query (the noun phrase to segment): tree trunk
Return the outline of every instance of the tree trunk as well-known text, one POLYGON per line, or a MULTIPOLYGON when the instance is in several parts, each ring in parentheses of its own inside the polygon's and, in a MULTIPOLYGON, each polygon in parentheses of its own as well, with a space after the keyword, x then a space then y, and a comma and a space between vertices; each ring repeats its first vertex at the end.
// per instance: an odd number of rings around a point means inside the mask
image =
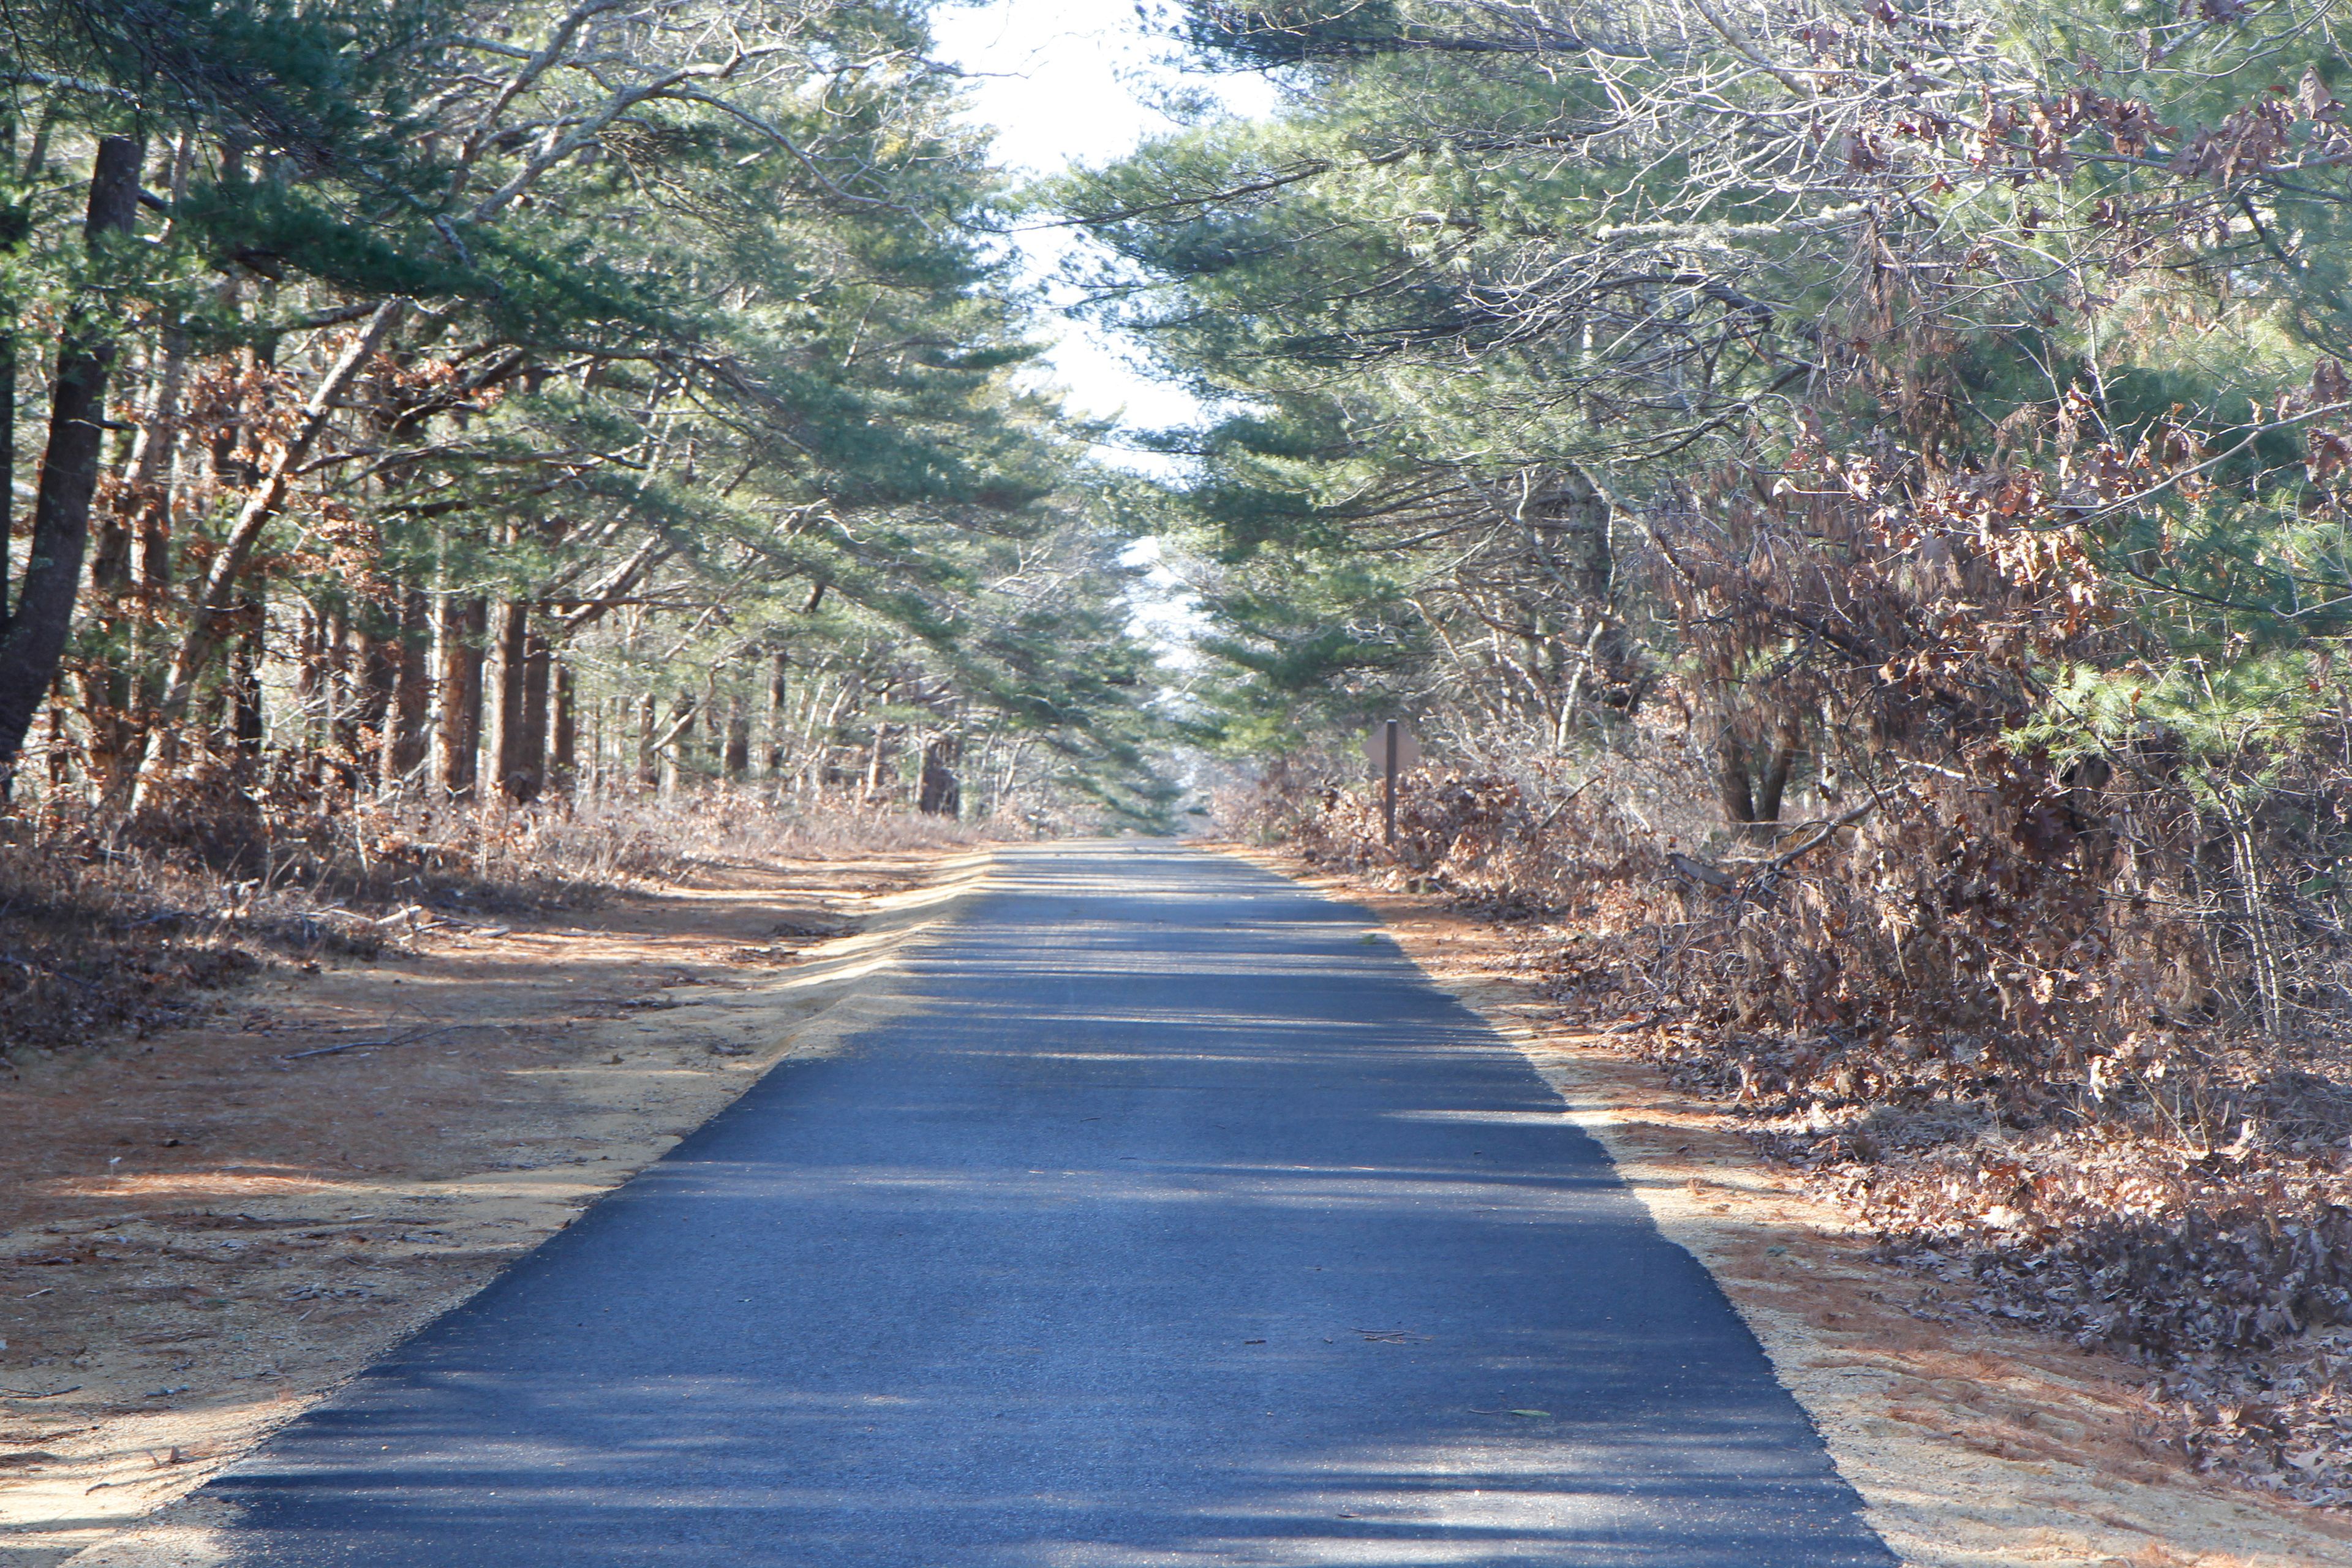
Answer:
MULTIPOLYGON (((139 611, 130 635, 130 700, 134 730, 128 749, 142 753, 153 711, 163 694, 158 666, 167 648, 160 610, 172 582, 170 536, 187 384, 194 354, 185 320, 176 310, 166 316, 159 341, 160 364, 152 380, 152 392, 136 439, 126 488, 131 512, 128 586, 139 611)), ((192 133, 183 132, 169 165, 169 189, 174 202, 184 196, 196 149, 192 133)), ((110 793, 121 790, 125 780, 109 780, 110 793)))
POLYGON ((650 690, 640 695, 637 706, 636 747, 636 784, 641 789, 657 785, 658 774, 655 746, 656 717, 656 699, 650 690))
POLYGON ((725 775, 730 781, 740 781, 749 773, 751 760, 751 727, 748 705, 739 695, 730 700, 722 764, 725 775))
MULTIPOLYGON (((133 573, 144 611, 134 634, 136 697, 139 728, 136 749, 142 756, 152 742, 152 733, 167 690, 172 633, 160 607, 167 604, 173 581, 173 510, 184 455, 194 447, 177 428, 150 427, 142 439, 154 438, 141 453, 142 500, 135 536, 133 573)), ((177 420, 184 411, 187 376, 194 355, 184 321, 175 314, 163 330, 171 419, 177 420)), ((217 292, 226 316, 236 316, 239 294, 233 282, 225 282, 217 292)), ((259 635, 249 626, 240 634, 249 638, 259 635)))
POLYGON ((1801 749, 1802 735, 1795 725, 1784 722, 1777 729, 1773 746, 1758 782, 1755 802, 1755 820, 1760 824, 1778 824, 1787 785, 1801 749))
POLYGON ((656 740, 654 748, 660 760, 660 792, 663 798, 669 799, 676 795, 682 783, 688 748, 694 731, 697 713, 696 700, 689 694, 681 694, 676 700, 666 732, 656 740))
POLYGON ((397 629, 393 646, 393 690, 380 784, 381 793, 397 795, 425 758, 431 686, 426 662, 431 625, 431 601, 423 588, 411 586, 402 595, 397 629))
POLYGON ((363 754, 365 781, 380 789, 388 773, 397 776, 390 760, 394 746, 394 710, 400 671, 402 637, 396 609, 388 616, 382 606, 368 606, 367 622, 358 634, 354 676, 354 701, 352 726, 360 738, 354 756, 363 754))
POLYGON ((318 760, 321 752, 321 718, 328 705, 322 626, 315 608, 306 602, 298 610, 297 654, 294 689, 294 738, 301 752, 300 776, 314 783, 318 775, 318 760))
POLYGON ((436 731, 434 772, 442 790, 452 799, 470 798, 477 789, 483 690, 483 638, 487 629, 488 612, 485 599, 444 594, 439 605, 438 724, 436 731))
POLYGON ((1727 823, 1741 826, 1755 820, 1755 811, 1748 768, 1748 750, 1726 723, 1719 732, 1715 744, 1715 777, 1719 804, 1727 823))
POLYGON ((529 626, 528 605, 504 601, 493 613, 490 673, 486 679, 487 710, 484 723, 489 789, 509 799, 515 798, 515 772, 519 765, 522 741, 525 668, 529 626))
POLYGON ((1776 729, 1770 747, 1751 777, 1751 752, 1726 723, 1716 742, 1716 779, 1718 797, 1727 823, 1752 834, 1769 837, 1772 825, 1778 822, 1786 789, 1801 747, 1802 733, 1792 724, 1783 723, 1776 729))
POLYGON ((877 721, 875 728, 863 791, 869 803, 879 804, 886 760, 889 754, 888 748, 890 726, 877 721))
MULTIPOLYGON (((77 308, 68 319, 56 367, 49 438, 36 500, 33 537, 17 603, 0 638, 0 787, 5 787, 33 719, 50 691, 68 637, 80 579, 103 434, 105 388, 117 349, 107 321, 87 308, 77 308)), ((84 238, 94 247, 133 227, 140 186, 143 145, 131 138, 106 137, 99 144, 89 190, 84 238)))
POLYGON ((960 759, 961 742, 958 737, 943 736, 931 739, 925 744, 918 805, 919 812, 928 815, 956 816, 961 815, 961 791, 959 778, 951 764, 960 759))
MULTIPOLYGON (((10 618, 10 555, 15 520, 16 395, 19 368, 19 340, 14 329, 0 330, 0 636, 6 632, 10 618)), ((0 208, 0 257, 12 257, 30 235, 30 210, 19 204, 0 208)), ((13 124, 7 141, 13 153, 13 124)))
POLYGON ((520 715, 513 762, 503 773, 510 799, 526 804, 538 798, 544 789, 549 742, 549 708, 551 653, 544 636, 530 627, 529 607, 524 605, 525 635, 523 640, 520 715))
POLYGON ((360 651, 354 646, 353 630, 348 608, 338 604, 326 613, 326 662, 321 687, 326 696, 324 734, 336 774, 346 788, 357 788, 357 763, 363 744, 360 726, 364 698, 360 651))
MULTIPOLYGON (((80 640, 84 653, 78 673, 90 773, 105 788, 119 777, 133 739, 133 670, 129 618, 133 533, 130 516, 138 509, 137 470, 146 467, 138 447, 146 446, 155 426, 152 417, 142 421, 142 434, 107 505, 94 505, 89 528, 88 597, 84 605, 80 640)), ((163 368, 159 361, 147 366, 150 384, 156 384, 163 368)))
POLYGON ((250 605, 247 628, 234 641, 230 660, 230 742, 239 756, 257 761, 265 742, 264 698, 258 673, 264 634, 262 607, 257 603, 250 605))
POLYGON ((772 654, 766 699, 766 731, 768 739, 763 759, 763 775, 772 780, 782 776, 787 768, 789 728, 789 654, 780 649, 772 654))
POLYGON ((578 781, 577 756, 577 721, 574 682, 571 669, 560 661, 553 666, 551 727, 549 786, 567 798, 573 794, 578 781))

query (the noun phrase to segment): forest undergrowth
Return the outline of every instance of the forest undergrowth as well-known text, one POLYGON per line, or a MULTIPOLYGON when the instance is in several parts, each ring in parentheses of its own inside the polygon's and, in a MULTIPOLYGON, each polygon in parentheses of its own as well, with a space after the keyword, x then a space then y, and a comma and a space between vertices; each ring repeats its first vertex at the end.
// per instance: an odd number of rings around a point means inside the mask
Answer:
MULTIPOLYGON (((2126 890, 2115 844, 2158 805, 2111 781, 2097 792, 1990 752, 1971 781, 1924 768, 1839 806, 1747 837, 1709 828, 1705 753, 1661 722, 1600 763, 1486 773, 1424 770, 1401 788, 1394 851, 1384 848, 1377 793, 1331 775, 1283 768, 1221 803, 1226 828, 1330 868, 1440 891, 1513 933, 1524 964, 1567 1021, 1657 1065, 1675 1086, 1717 1106, 1768 1159, 1843 1202, 1878 1237, 1877 1258, 1921 1286, 1914 1311, 1938 1320, 1967 1313, 2051 1331, 2145 1369, 2148 1444, 2268 1490, 2317 1504, 2352 1503, 2352 1031, 2345 1029, 2339 935, 2308 896, 2263 912, 2291 1005, 2270 1028, 2245 1001, 2261 955, 2237 918, 2198 894, 2200 846, 2126 890)), ((2265 831, 2292 838, 2284 812, 2265 831)))
POLYGON ((710 783, 666 797, 652 794, 513 805, 357 799, 329 790, 250 792, 227 775, 198 772, 151 811, 128 825, 66 806, 0 822, 0 1065, 23 1053, 96 1047, 190 1022, 214 994, 277 963, 315 968, 322 959, 371 959, 434 927, 499 927, 503 921, 593 907, 618 889, 693 884, 700 868, 741 860, 817 859, 952 846, 1026 834, 1022 824, 966 822, 873 805, 849 794, 781 804, 755 786, 710 783))

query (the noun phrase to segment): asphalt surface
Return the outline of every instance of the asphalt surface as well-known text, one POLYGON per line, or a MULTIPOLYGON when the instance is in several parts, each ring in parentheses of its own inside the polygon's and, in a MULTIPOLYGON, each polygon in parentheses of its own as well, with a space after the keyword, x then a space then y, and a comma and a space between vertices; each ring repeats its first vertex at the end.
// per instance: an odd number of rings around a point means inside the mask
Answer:
POLYGON ((1154 842, 1015 849, 992 892, 915 960, 923 1008, 872 1030, 839 1057, 782 1067, 663 1160, 207 1489, 240 1515, 223 1539, 235 1563, 504 1568, 1130 1568, 1524 1563, 1675 1568, 1894 1563, 1754 1341, 1705 1272, 1656 1232, 1600 1151, 1518 1056, 1421 976, 1362 914, 1227 858, 1154 842))

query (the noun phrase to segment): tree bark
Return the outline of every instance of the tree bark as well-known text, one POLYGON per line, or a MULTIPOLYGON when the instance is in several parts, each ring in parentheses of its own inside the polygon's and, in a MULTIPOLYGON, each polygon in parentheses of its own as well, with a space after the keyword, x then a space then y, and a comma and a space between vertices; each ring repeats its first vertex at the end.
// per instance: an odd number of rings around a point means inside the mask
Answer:
MULTIPOLYGON (((33 536, 18 601, 0 638, 0 789, 4 789, 35 715, 52 689, 78 596, 103 436, 105 389, 116 353, 111 321, 87 305, 70 314, 61 340, 55 377, 49 437, 37 495, 33 536)), ((89 189, 84 240, 95 248, 110 236, 129 233, 136 217, 143 145, 131 138, 108 137, 100 142, 89 189)))
POLYGON ((503 774, 510 798, 520 804, 538 799, 545 785, 550 725, 551 649, 543 635, 530 626, 529 606, 523 606, 526 632, 523 639, 520 716, 514 757, 503 774))
POLYGON ((739 695, 730 701, 722 764, 726 777, 731 781, 740 781, 749 773, 751 760, 751 728, 749 708, 739 695))
POLYGON ((960 760, 961 740, 949 735, 930 739, 925 744, 918 803, 919 811, 926 815, 955 816, 961 815, 961 787, 953 763, 960 760))
POLYGON ((1758 782, 1755 803, 1755 820, 1760 824, 1777 824, 1780 819, 1786 788, 1801 750, 1802 736, 1795 725, 1783 722, 1776 731, 1774 743, 1758 782))
POLYGON ((656 716, 656 698, 649 689, 641 695, 637 702, 636 749, 636 784, 640 789, 656 786, 658 779, 655 745, 656 716))
POLYGON ((397 794, 424 760, 426 747, 426 725, 432 689, 426 664, 432 604, 423 587, 410 586, 403 593, 392 650, 393 690, 380 784, 381 793, 397 794))
POLYGON ((577 783, 577 721, 574 683, 571 669, 559 661, 553 666, 550 747, 550 767, 549 786, 567 798, 572 795, 577 783))
MULTIPOLYGON (((330 706, 322 622, 313 605, 304 601, 298 610, 293 734, 299 748, 301 776, 315 781, 323 747, 322 717, 330 706)), ((156 758, 163 762, 173 761, 171 751, 176 744, 176 735, 166 734, 158 738, 156 758)))
POLYGON ((766 721, 767 743, 763 759, 763 775, 772 780, 782 776, 786 772, 790 722, 789 705, 789 653, 779 649, 772 654, 766 696, 766 721))
POLYGON ((89 584, 93 597, 88 618, 99 628, 107 649, 103 689, 88 716, 100 786, 110 797, 124 787, 126 768, 135 765, 143 744, 149 710, 158 696, 152 665, 157 651, 152 605, 168 581, 168 542, 172 489, 171 469, 190 358, 187 332, 176 320, 166 325, 148 375, 149 390, 118 493, 95 531, 89 584))
POLYGON ((502 796, 512 798, 512 773, 520 752, 522 723, 525 646, 528 630, 528 606, 513 602, 501 602, 492 613, 489 667, 485 678, 486 707, 484 724, 488 789, 502 796))
POLYGON ((347 607, 335 604, 325 610, 324 664, 320 687, 325 695, 323 735, 337 775, 347 788, 356 788, 357 763, 362 752, 361 719, 365 700, 362 650, 354 647, 353 629, 347 607))
POLYGON ((1716 788, 1727 824, 1769 839, 1771 825, 1778 823, 1787 786, 1801 749, 1802 734, 1795 725, 1784 722, 1776 728, 1770 745, 1751 775, 1753 759, 1749 749, 1736 737, 1727 721, 1716 742, 1716 788))
MULTIPOLYGON (((11 616, 10 595, 10 559, 15 514, 16 395, 19 368, 18 336, 13 330, 0 331, 0 636, 5 635, 11 616)), ((11 256, 29 234, 29 212, 18 205, 0 210, 0 246, 11 256)))
POLYGON ((358 631, 353 688, 354 700, 351 726, 359 738, 354 756, 364 751, 365 782, 379 789, 391 768, 402 639, 396 608, 387 616, 383 606, 369 606, 367 623, 358 631))
POLYGON ((445 594, 440 600, 438 692, 439 721, 436 731, 434 773, 443 791, 452 799, 470 798, 477 789, 483 690, 483 638, 487 629, 488 611, 484 598, 445 594))
POLYGON ((666 731, 654 741, 653 749, 659 760, 659 789, 663 799, 674 798, 682 782, 687 752, 694 729, 698 710, 695 697, 682 692, 677 699, 666 731))
POLYGON ((230 658, 230 742, 240 757, 259 759, 265 740, 263 689, 258 676, 264 632, 261 606, 256 602, 248 605, 247 629, 235 640, 230 658))
MULTIPOLYGON (((12 323, 0 328, 0 636, 5 636, 10 619, 11 554, 15 517, 16 438, 16 397, 19 371, 19 338, 12 323)), ((0 208, 0 256, 13 257, 30 236, 32 225, 31 208, 17 202, 0 208)), ((13 166, 16 151, 16 122, 12 105, 0 121, 0 152, 13 166)), ((37 156, 45 142, 46 121, 35 142, 37 156)), ((5 771, 0 769, 0 797, 5 797, 5 771)))
POLYGON ((1727 823, 1742 826, 1755 820, 1755 808, 1748 768, 1748 750, 1726 724, 1719 733, 1715 745, 1716 782, 1719 803, 1727 823))
POLYGON ((886 763, 890 754, 889 744, 890 728, 888 724, 877 721, 875 727, 864 785, 864 793, 868 804, 879 804, 886 763))

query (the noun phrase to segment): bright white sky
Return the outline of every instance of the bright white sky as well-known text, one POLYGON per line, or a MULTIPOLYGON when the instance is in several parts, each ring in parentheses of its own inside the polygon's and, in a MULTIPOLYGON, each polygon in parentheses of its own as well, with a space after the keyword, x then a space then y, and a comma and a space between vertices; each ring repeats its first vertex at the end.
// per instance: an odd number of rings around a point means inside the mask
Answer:
MULTIPOLYGON (((1184 73, 1167 62, 1168 45, 1149 36, 1129 0, 949 0, 931 15, 937 52, 971 75, 973 120, 994 127, 999 161, 1018 174, 1046 174, 1076 164, 1100 165, 1178 126, 1150 105, 1156 88, 1180 86, 1210 91, 1235 115, 1256 118, 1273 112, 1276 94, 1260 77, 1184 73)), ((1085 416, 1117 416, 1124 428, 1139 431, 1190 424, 1201 408, 1181 388, 1147 378, 1118 340, 1082 321, 1066 319, 1049 360, 1070 409, 1085 416)), ((1161 661, 1181 669, 1197 662, 1189 644, 1202 624, 1190 591, 1161 557, 1156 540, 1133 546, 1127 560, 1152 569, 1131 600, 1138 630, 1159 645, 1161 661)), ((1038 229, 1015 237, 1028 277, 1045 281, 1079 239, 1067 229, 1038 229)), ((1165 477, 1176 467, 1169 458, 1121 445, 1116 437, 1095 452, 1105 462, 1165 477)), ((1069 297, 1049 290, 1058 304, 1069 297)))
MULTIPOLYGON (((972 75, 973 119, 996 128, 998 158, 1015 172, 1044 174, 1076 164, 1099 165, 1129 151, 1143 140, 1178 128, 1148 102, 1156 87, 1174 85, 1208 89, 1238 116, 1270 114, 1275 94, 1256 77, 1183 73, 1166 63, 1167 45, 1150 37, 1128 0, 981 0, 976 4, 946 4, 932 14, 938 53, 972 75)), ((1146 429, 1185 424, 1198 415, 1197 405, 1181 389, 1144 378, 1117 342, 1083 322, 1070 321, 1050 358, 1074 412, 1095 416, 1122 416, 1129 428, 1146 429)), ((1030 276, 1044 279, 1076 240, 1066 229, 1024 233, 1017 238, 1030 276)), ((1100 452, 1105 459, 1155 472, 1166 470, 1164 460, 1115 447, 1100 452)))

